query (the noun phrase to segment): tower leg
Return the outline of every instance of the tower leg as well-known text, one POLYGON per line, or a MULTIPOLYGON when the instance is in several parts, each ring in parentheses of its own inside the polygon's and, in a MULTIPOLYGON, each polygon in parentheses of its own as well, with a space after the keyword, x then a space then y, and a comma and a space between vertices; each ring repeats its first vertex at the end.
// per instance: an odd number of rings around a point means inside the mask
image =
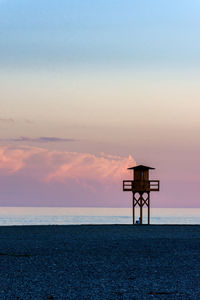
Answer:
POLYGON ((131 209, 133 209, 132 213, 133 219, 133 224, 135 224, 135 205, 134 192, 133 195, 133 201, 132 205, 133 203, 133 208, 131 209))
POLYGON ((150 193, 148 193, 148 203, 147 201, 148 205, 148 226, 150 223, 150 193))
POLYGON ((143 202, 142 199, 143 201, 142 193, 140 193, 140 224, 143 224, 143 202))

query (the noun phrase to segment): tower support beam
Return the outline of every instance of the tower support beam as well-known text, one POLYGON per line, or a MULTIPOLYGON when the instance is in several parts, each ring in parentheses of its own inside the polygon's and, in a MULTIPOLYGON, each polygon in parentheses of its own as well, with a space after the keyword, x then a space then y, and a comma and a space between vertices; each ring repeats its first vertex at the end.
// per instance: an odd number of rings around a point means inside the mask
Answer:
POLYGON ((133 206, 132 210, 133 214, 133 224, 135 224, 135 207, 138 206, 140 211, 140 224, 143 224, 143 207, 146 206, 147 206, 147 221, 149 225, 150 223, 150 192, 145 192, 147 191, 142 192, 134 192, 133 190, 133 206), (137 194, 139 193, 139 198, 136 197, 136 193, 137 194), (146 197, 144 196, 145 194, 147 195, 146 197))
POLYGON ((132 203, 133 201, 132 206, 133 204, 132 210, 133 224, 135 224, 135 204, 134 193, 133 195, 133 199, 132 203))
POLYGON ((143 193, 140 193, 140 203, 139 201, 140 205, 139 203, 140 209, 140 224, 143 224, 143 193))
POLYGON ((150 193, 148 193, 148 206, 147 204, 148 208, 148 226, 150 223, 150 193))

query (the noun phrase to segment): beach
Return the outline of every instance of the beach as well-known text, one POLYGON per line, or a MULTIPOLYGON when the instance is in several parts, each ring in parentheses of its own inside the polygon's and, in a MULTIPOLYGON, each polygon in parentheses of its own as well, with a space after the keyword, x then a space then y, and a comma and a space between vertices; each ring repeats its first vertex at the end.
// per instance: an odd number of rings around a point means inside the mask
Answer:
POLYGON ((93 299, 200 299, 200 225, 146 225, 142 226, 122 225, 69 225, 67 226, 8 226, 0 227, 0 299, 93 299))

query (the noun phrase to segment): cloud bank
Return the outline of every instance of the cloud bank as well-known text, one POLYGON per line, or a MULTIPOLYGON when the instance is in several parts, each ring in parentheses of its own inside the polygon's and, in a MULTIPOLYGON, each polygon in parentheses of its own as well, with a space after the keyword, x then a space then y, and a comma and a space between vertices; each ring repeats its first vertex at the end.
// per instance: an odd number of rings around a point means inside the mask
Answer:
POLYGON ((96 155, 89 153, 83 153, 63 151, 54 151, 38 147, 27 146, 21 147, 16 147, 6 146, 0 148, 0 187, 2 191, 0 198, 0 203, 4 205, 16 205, 33 206, 37 205, 42 206, 97 206, 106 205, 110 206, 114 205, 118 206, 122 195, 121 188, 121 180, 130 176, 126 168, 136 164, 132 157, 123 157, 101 153, 100 155, 96 155))

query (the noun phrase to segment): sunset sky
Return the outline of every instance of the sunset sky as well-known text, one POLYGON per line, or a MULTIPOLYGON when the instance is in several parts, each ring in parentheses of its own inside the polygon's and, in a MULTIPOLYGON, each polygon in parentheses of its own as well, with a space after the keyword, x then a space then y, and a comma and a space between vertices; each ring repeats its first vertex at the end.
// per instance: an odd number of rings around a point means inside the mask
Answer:
POLYGON ((103 0, 99 1, 87 0, 58 0, 0 0, 0 189, 0 206, 81 206, 126 207, 131 206, 131 194, 122 192, 122 180, 131 178, 126 168, 136 164, 145 164, 156 168, 151 174, 151 178, 161 180, 161 192, 152 194, 152 207, 200 207, 199 191, 200 181, 200 40, 200 1, 170 0, 103 0))

